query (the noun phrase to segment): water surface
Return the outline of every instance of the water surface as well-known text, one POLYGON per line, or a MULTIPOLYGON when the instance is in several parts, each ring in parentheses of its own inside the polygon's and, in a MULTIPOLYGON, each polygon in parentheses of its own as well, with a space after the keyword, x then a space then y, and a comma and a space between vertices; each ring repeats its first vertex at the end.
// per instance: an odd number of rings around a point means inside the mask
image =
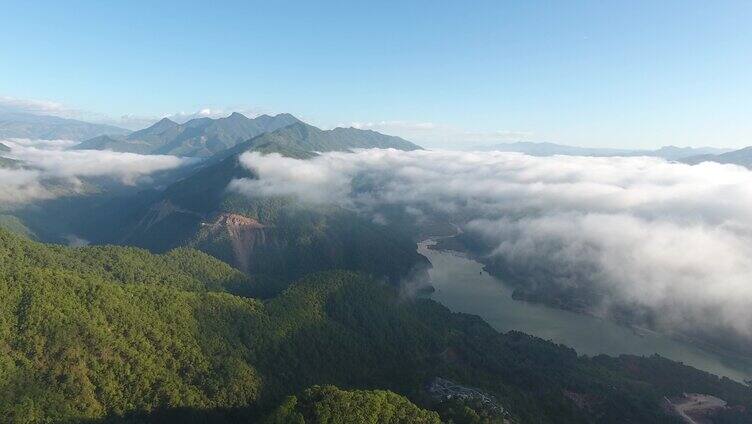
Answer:
POLYGON ((458 252, 433 250, 428 248, 436 242, 430 239, 418 244, 418 252, 428 258, 434 267, 429 272, 432 284, 436 290, 430 297, 454 311, 478 315, 499 331, 517 330, 572 347, 580 354, 593 355, 600 354, 617 355, 622 354, 651 355, 655 353, 709 372, 741 381, 752 379, 752 358, 742 358, 706 350, 692 344, 650 331, 622 326, 611 321, 536 304, 512 299, 512 289, 501 281, 484 271, 482 264, 458 252))

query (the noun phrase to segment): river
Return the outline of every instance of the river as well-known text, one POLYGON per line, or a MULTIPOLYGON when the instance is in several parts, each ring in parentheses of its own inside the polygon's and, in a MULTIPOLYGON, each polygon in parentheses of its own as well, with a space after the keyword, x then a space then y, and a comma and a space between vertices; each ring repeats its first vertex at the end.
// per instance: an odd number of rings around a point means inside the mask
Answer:
POLYGON ((752 359, 737 357, 703 349, 697 346, 655 332, 623 326, 607 320, 532 303, 511 299, 512 289, 483 270, 483 265, 458 252, 433 250, 428 247, 436 242, 431 238, 418 244, 418 252, 428 258, 433 267, 429 272, 432 285, 437 290, 430 296, 453 311, 478 315, 500 332, 516 330, 572 347, 580 354, 592 355, 601 354, 615 355, 624 354, 647 355, 657 354, 715 374, 728 377, 741 382, 752 378, 752 359))

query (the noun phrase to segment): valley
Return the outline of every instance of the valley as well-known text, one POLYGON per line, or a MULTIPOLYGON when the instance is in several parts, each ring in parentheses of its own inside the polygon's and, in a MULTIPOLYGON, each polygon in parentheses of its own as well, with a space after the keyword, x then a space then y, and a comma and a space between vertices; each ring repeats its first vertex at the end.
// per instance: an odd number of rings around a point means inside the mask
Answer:
MULTIPOLYGON (((400 138, 352 128, 321 130, 287 115, 251 118, 235 115, 180 124, 165 119, 143 130, 66 147, 31 141, 23 152, 16 141, 3 154, 27 159, 5 170, 34 178, 47 163, 37 158, 67 155, 76 160, 172 161, 138 178, 114 179, 106 168, 91 174, 49 172, 47 197, 3 205, 0 223, 0 351, 0 405, 12 422, 218 422, 317 422, 325 417, 349 417, 353 407, 374 423, 400 416, 401 422, 506 423, 681 423, 681 417, 666 409, 664 399, 691 392, 719 398, 730 405, 711 413, 744 423, 752 409, 752 391, 741 383, 752 376, 749 360, 707 351, 650 331, 622 326, 607 320, 514 299, 513 289, 487 273, 481 263, 443 247, 463 250, 470 239, 450 218, 474 211, 403 202, 393 195, 380 198, 383 187, 423 187, 389 181, 390 171, 357 170, 342 181, 320 165, 348 168, 354 163, 402 162, 456 154, 429 151, 400 138), (301 185, 306 195, 332 191, 348 198, 308 198, 295 191, 256 192, 248 187, 264 186, 269 170, 294 176, 281 187, 301 185), (179 159, 161 154, 188 151, 197 158, 179 159), (277 118, 294 122, 278 129, 271 124, 277 118), (255 161, 270 160, 273 166, 261 169, 255 161), (334 178, 309 188, 322 175, 334 178), (463 236, 425 238, 431 233, 463 236), (232 128, 263 132, 252 136, 232 128)), ((414 165, 393 174, 419 175, 414 165)))

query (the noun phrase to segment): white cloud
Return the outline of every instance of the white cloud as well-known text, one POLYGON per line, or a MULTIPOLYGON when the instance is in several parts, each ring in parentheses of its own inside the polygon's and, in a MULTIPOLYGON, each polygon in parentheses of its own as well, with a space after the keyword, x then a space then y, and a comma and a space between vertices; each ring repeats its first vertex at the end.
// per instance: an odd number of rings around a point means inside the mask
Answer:
POLYGON ((30 200, 51 198, 54 195, 41 184, 41 173, 37 171, 18 169, 10 169, 0 168, 0 198, 0 210, 5 206, 10 206, 26 202, 30 200))
POLYGON ((93 150, 62 150, 76 143, 63 140, 37 140, 9 139, 0 141, 12 150, 4 156, 22 161, 24 168, 16 169, 0 168, 0 179, 3 183, 0 189, 0 201, 12 204, 17 204, 36 199, 52 198, 64 194, 74 193, 81 189, 82 183, 79 178, 94 177, 104 177, 113 179, 123 184, 132 185, 139 183, 140 179, 156 172, 176 168, 192 161, 191 159, 160 155, 145 155, 93 150), (54 182, 54 189, 50 189, 50 182, 54 182))
POLYGON ((587 286, 605 294, 603 303, 595 306, 593 312, 607 309, 613 304, 632 304, 657 314, 660 326, 687 331, 699 328, 731 330, 752 342, 752 224, 752 172, 739 166, 708 163, 693 166, 645 157, 533 157, 515 153, 485 152, 366 150, 353 153, 326 153, 308 161, 246 152, 240 161, 259 176, 257 180, 245 179, 234 181, 229 188, 250 195, 294 195, 307 202, 334 203, 364 211, 374 210, 374 205, 397 204, 418 212, 450 214, 467 231, 495 246, 492 253, 533 284, 541 282, 563 286, 587 286), (352 192, 353 179, 370 181, 368 192, 352 192))
POLYGON ((13 146, 18 152, 23 151, 24 148, 35 148, 49 150, 54 150, 58 151, 67 149, 80 143, 72 140, 52 140, 11 138, 1 141, 8 146, 13 146))

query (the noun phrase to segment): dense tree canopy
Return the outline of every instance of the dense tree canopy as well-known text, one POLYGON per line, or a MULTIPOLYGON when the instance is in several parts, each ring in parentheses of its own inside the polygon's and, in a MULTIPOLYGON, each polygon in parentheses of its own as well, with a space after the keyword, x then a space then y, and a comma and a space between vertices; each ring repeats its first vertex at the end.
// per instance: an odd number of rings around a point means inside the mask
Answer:
POLYGON ((661 407, 661 399, 688 390, 716 395, 743 409, 752 410, 752 394, 749 388, 658 357, 579 358, 573 350, 519 333, 499 334, 477 317, 452 313, 432 300, 403 298, 395 288, 357 273, 337 271, 309 275, 267 302, 248 297, 256 282, 221 262, 191 249, 179 249, 157 256, 136 248, 106 247, 72 248, 38 243, 0 230, 0 407, 5 421, 21 423, 93 420, 171 421, 254 422, 282 406, 312 422, 331 422, 344 413, 357 412, 368 423, 376 417, 418 417, 432 423, 436 412, 457 422, 476 422, 487 414, 472 404, 450 405, 426 392, 425 383, 438 376, 475 387, 493 397, 520 422, 560 423, 577 422, 672 422, 661 407), (306 389, 316 385, 336 385, 345 391, 329 387, 306 389))
POLYGON ((341 423, 368 424, 440 424, 441 420, 436 412, 421 409, 404 397, 389 391, 378 390, 370 391, 359 390, 349 391, 344 391, 332 386, 315 386, 306 390, 299 396, 292 396, 288 398, 271 414, 264 420, 265 424, 283 424, 290 423, 313 424, 336 424, 341 423))

